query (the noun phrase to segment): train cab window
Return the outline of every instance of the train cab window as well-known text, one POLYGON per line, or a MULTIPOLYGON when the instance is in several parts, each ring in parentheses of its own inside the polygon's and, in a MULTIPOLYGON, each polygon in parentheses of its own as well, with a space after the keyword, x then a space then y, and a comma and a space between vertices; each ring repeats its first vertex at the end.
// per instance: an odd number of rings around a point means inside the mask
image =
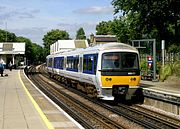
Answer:
POLYGON ((120 67, 121 59, 119 54, 111 53, 104 53, 103 56, 102 65, 102 69, 115 69, 120 67))
POLYGON ((127 69, 125 68, 130 69, 138 69, 138 59, 137 54, 133 53, 122 53, 122 57, 123 61, 122 64, 122 68, 127 69))
POLYGON ((83 73, 94 74, 96 74, 97 60, 97 54, 85 54, 87 55, 83 55, 83 73))
POLYGON ((102 69, 111 69, 115 70, 118 69, 116 70, 128 69, 126 68, 131 69, 137 69, 139 68, 138 64, 139 66, 138 61, 138 55, 136 53, 124 52, 112 52, 110 53, 104 53, 102 56, 102 69))

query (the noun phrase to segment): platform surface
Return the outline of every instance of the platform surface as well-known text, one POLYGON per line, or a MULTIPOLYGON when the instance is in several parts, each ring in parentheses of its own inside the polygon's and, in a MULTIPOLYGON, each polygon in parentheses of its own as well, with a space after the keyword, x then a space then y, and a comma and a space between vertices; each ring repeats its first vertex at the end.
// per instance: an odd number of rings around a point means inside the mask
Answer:
POLYGON ((146 89, 156 90, 157 91, 169 94, 172 94, 176 96, 180 96, 180 79, 178 80, 177 80, 173 81, 175 80, 162 82, 160 81, 151 81, 141 80, 140 83, 141 86, 146 89))
POLYGON ((84 128, 80 125, 61 109, 56 106, 49 100, 30 83, 23 72, 23 70, 14 70, 10 71, 6 69, 3 75, 8 74, 8 76, 0 77, 0 129, 71 129, 84 128))
POLYGON ((8 76, 0 77, 0 122, 0 129, 47 129, 47 127, 40 117, 38 113, 35 109, 33 105, 27 95, 19 79, 18 72, 18 70, 8 71, 10 70, 5 70, 4 73, 7 74, 8 74, 8 76))

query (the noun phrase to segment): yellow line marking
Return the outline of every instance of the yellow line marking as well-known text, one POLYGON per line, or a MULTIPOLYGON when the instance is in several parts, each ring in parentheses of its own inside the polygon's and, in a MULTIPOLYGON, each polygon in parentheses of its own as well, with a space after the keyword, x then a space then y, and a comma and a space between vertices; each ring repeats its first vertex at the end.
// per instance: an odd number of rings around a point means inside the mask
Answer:
POLYGON ((20 74, 20 70, 19 72, 18 75, 19 73, 19 78, 22 85, 28 96, 33 104, 35 108, 38 112, 41 117, 41 118, 45 123, 48 128, 49 129, 54 129, 54 128, 45 115, 39 106, 33 98, 27 89, 22 80, 20 74))

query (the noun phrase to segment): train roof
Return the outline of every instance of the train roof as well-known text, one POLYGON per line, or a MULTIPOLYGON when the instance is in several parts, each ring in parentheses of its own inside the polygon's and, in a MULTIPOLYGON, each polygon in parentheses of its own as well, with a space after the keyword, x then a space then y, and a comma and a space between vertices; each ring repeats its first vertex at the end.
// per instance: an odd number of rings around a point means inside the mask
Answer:
MULTIPOLYGON (((86 48, 73 49, 65 51, 52 55, 53 56, 58 56, 59 54, 63 55, 64 54, 75 54, 84 52, 84 53, 88 52, 92 52, 96 53, 98 51, 108 50, 115 49, 129 50, 138 52, 138 50, 134 47, 131 46, 127 44, 116 42, 111 43, 101 44, 93 46, 86 48)), ((51 57, 51 55, 47 56, 50 57, 51 57)))
POLYGON ((92 49, 104 50, 115 49, 125 49, 138 51, 137 50, 136 48, 131 46, 127 44, 116 42, 111 42, 109 43, 101 44, 93 46, 92 49))

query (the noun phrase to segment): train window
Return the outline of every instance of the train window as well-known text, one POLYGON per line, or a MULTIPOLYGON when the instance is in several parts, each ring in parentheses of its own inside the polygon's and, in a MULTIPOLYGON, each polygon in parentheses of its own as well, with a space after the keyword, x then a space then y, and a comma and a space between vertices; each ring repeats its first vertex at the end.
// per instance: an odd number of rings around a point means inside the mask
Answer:
POLYGON ((88 59, 88 66, 87 70, 89 71, 93 71, 93 65, 92 67, 93 63, 93 56, 89 56, 88 59))
POLYGON ((60 61, 59 68, 62 69, 63 69, 64 65, 64 59, 63 57, 60 61))
POLYGON ((122 64, 122 68, 127 69, 125 68, 132 69, 138 69, 139 68, 138 65, 138 58, 137 54, 133 53, 122 53, 122 57, 123 61, 122 64))
POLYGON ((67 59, 67 70, 72 71, 76 71, 77 72, 78 71, 79 57, 80 56, 68 56, 67 59))
POLYGON ((54 60, 54 68, 58 68, 59 61, 57 57, 55 57, 54 60))
POLYGON ((115 53, 104 53, 103 56, 102 65, 102 69, 115 69, 120 67, 121 60, 120 55, 121 54, 115 53))
POLYGON ((64 67, 64 57, 60 57, 59 60, 59 69, 63 69, 64 67))
POLYGON ((111 52, 109 53, 104 53, 102 56, 102 69, 111 69, 115 70, 128 69, 126 68, 131 69, 136 69, 140 68, 137 66, 139 65, 138 62, 138 55, 136 53, 124 52, 111 52))
POLYGON ((96 74, 97 60, 97 54, 86 54, 88 55, 84 55, 83 58, 83 73, 94 74, 96 74))
POLYGON ((64 57, 55 57, 54 60, 54 68, 60 69, 64 69, 63 68, 64 57))
POLYGON ((85 60, 87 60, 85 56, 83 58, 83 70, 84 70, 88 69, 86 68, 87 66, 87 61, 85 60))
POLYGON ((52 67, 52 58, 49 58, 48 63, 48 67, 52 67))

